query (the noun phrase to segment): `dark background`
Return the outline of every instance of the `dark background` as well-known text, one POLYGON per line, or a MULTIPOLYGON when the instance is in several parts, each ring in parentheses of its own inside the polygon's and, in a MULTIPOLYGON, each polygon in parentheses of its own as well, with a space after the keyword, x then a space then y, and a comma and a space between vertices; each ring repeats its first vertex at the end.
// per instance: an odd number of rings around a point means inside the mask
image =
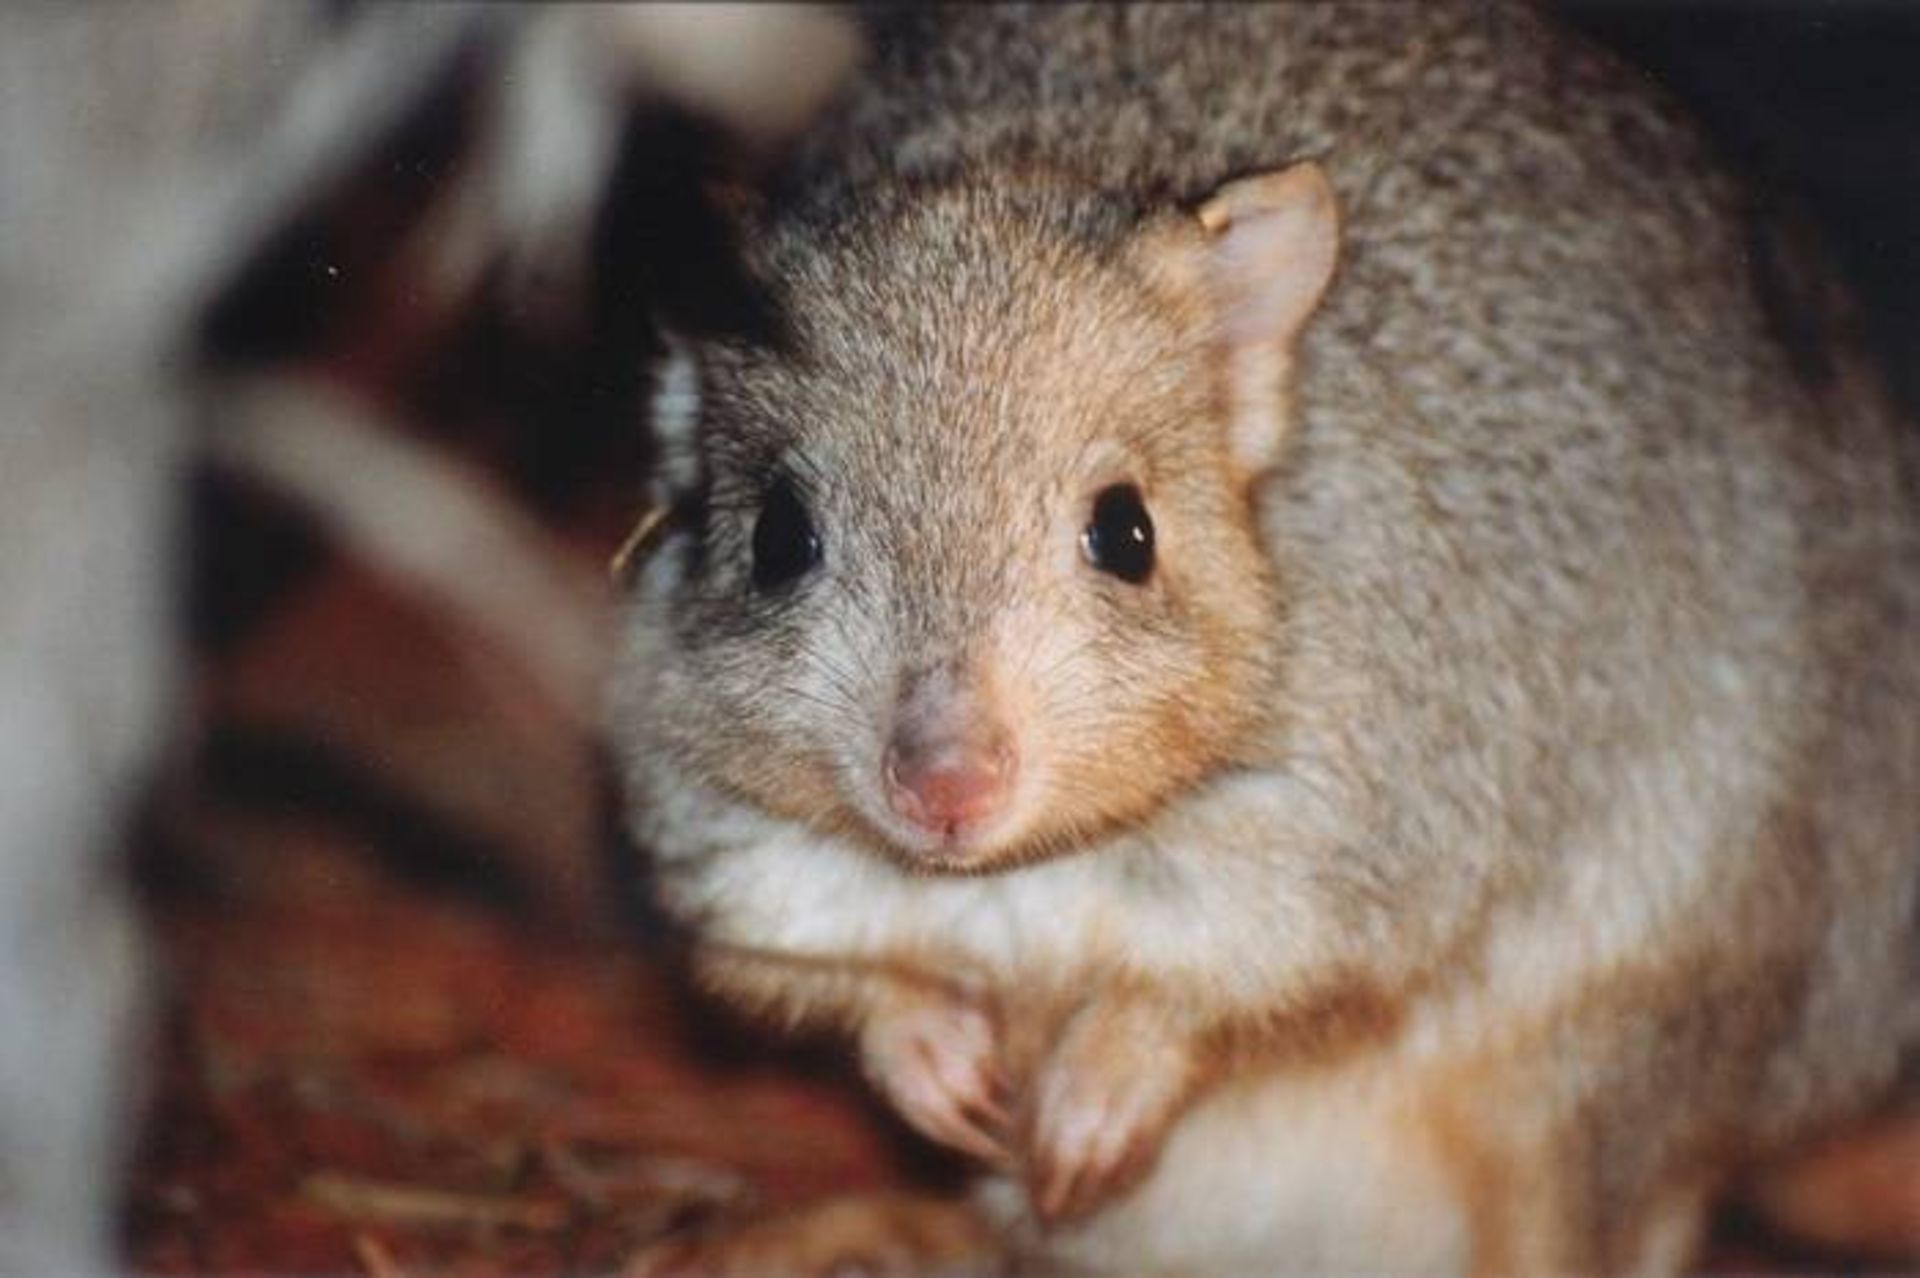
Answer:
POLYGON ((1730 159, 1757 183, 1803 205, 1812 214, 1863 300, 1893 383, 1915 420, 1920 420, 1920 4, 1896 0, 1782 0, 1719 2, 1555 0, 1549 5, 1665 85, 1703 121, 1730 159))

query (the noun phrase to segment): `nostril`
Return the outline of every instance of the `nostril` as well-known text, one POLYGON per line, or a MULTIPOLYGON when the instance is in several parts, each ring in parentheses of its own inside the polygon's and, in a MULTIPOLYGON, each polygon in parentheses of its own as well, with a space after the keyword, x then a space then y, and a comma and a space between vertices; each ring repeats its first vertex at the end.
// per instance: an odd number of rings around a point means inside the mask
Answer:
POLYGON ((886 752, 884 771, 889 802, 898 814, 925 828, 948 833, 965 826, 981 824, 1004 806, 1015 770, 1012 751, 1000 742, 982 749, 956 745, 924 751, 905 750, 896 744, 886 752))

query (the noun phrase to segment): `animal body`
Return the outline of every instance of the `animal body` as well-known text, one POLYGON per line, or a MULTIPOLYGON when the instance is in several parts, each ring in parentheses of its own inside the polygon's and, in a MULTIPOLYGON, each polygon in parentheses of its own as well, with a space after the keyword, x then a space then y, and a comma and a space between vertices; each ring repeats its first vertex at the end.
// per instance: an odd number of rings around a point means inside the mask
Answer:
MULTIPOLYGON (((1910 446, 1851 338, 1846 302, 1785 223, 1770 219, 1648 85, 1520 6, 1332 5, 945 10, 880 18, 871 65, 747 225, 747 253, 786 320, 766 341, 679 341, 658 375, 662 519, 637 570, 612 714, 639 834, 711 988, 779 1020, 839 1025, 907 1120, 985 1165, 972 1207, 996 1240, 977 1263, 1043 1273, 1242 1275, 1291 1271, 1672 1271, 1687 1261, 1710 1199, 1740 1165, 1876 1098, 1915 1036, 1920 820, 1920 527, 1910 446)), ((688 1263, 726 1272, 831 1267, 835 1246, 799 1226, 688 1263)))

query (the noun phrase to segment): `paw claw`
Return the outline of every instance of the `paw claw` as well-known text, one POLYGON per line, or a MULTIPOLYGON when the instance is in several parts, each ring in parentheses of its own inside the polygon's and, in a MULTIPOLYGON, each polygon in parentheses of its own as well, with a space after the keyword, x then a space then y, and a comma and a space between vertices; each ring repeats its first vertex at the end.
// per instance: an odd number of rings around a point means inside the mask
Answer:
POLYGON ((912 1126, 933 1140, 990 1162, 1003 1162, 1007 1156, 1006 1135, 1011 1127, 997 1060, 998 1040, 992 1021, 983 1010, 956 1000, 920 995, 876 1015, 863 1036, 863 1059, 870 1076, 912 1126))
POLYGON ((1162 1026, 1139 1024, 1139 1013, 1110 1009, 1093 1009, 1071 1027, 1044 1070, 1036 1097, 1029 1170, 1030 1197, 1035 1211, 1048 1224, 1083 1217, 1129 1187, 1149 1167, 1164 1134, 1184 1103, 1193 1071, 1189 1049, 1162 1026))

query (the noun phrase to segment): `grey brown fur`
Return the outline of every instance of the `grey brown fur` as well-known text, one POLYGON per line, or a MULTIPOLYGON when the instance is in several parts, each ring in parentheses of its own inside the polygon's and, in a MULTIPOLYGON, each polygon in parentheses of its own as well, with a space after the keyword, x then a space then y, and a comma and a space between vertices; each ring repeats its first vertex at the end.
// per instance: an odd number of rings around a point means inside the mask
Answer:
POLYGON ((927 1082, 888 1053, 904 1007, 983 1077, 943 1076, 978 1122, 934 1131, 999 1162, 979 1200, 1013 1259, 1040 1272, 1231 1274, 1303 1269, 1672 1270, 1685 1262, 1706 1205, 1739 1165, 1872 1102, 1915 1037, 1920 840, 1920 538, 1913 456, 1816 261, 1756 280, 1783 240, 1655 92, 1522 8, 1416 4, 945 11, 884 19, 873 66, 752 229, 752 251, 793 321, 786 347, 695 347, 700 412, 677 472, 705 499, 642 571, 612 720, 668 903, 697 926, 715 988, 783 1016, 846 1024, 881 1085, 928 1128, 927 1082), (1339 273, 1300 340, 1279 464, 1247 474, 1229 454, 1214 340, 1140 268, 1139 239, 1237 177, 1307 160, 1326 172, 1342 209, 1339 273), (979 681, 1035 761, 1015 835, 965 856, 904 845, 873 812, 877 758, 905 692, 932 669, 979 681), (1162 535, 1162 584, 1131 595, 1072 557, 1109 444, 1144 481, 1162 535), (747 545, 768 474, 791 472, 814 505, 823 566, 787 594, 751 589, 747 545), (1819 334, 1815 360, 1782 332, 1819 334))

